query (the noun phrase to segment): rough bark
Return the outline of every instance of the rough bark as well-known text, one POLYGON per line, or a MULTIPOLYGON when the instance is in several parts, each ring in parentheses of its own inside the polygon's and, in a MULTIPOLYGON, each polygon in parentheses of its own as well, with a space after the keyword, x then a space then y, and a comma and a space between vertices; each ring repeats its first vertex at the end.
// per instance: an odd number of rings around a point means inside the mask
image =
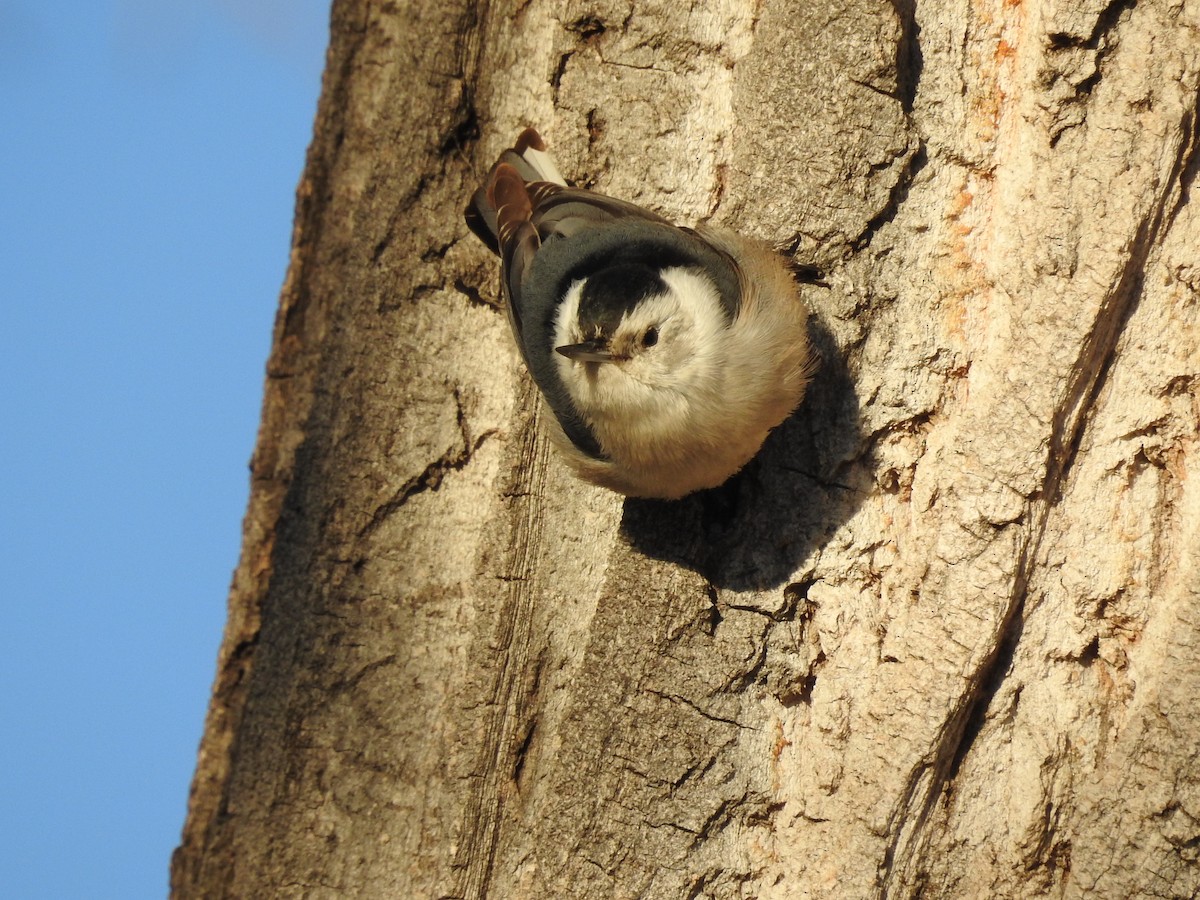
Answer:
POLYGON ((1195 0, 1061 0, 612 2, 414 3, 338 0, 316 132, 299 195, 293 258, 278 317, 240 565, 173 887, 177 897, 1194 897, 1200 890, 1200 213, 1189 201, 1197 170, 1200 6, 1195 0), (493 157, 527 123, 542 129, 568 177, 687 221, 711 219, 789 246, 827 271, 830 287, 807 290, 824 367, 807 402, 730 486, 673 504, 629 501, 571 480, 537 432, 536 400, 495 306, 496 264, 462 226, 460 208, 493 157))

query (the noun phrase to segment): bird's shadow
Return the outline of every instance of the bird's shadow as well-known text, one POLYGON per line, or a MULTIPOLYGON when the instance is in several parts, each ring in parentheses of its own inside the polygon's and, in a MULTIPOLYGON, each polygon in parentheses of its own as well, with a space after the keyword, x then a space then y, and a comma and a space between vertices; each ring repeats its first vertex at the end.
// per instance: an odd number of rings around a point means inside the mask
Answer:
POLYGON ((677 563, 700 573, 718 588, 765 591, 790 581, 805 559, 855 512, 867 490, 866 474, 857 462, 860 446, 859 404, 855 387, 841 352, 829 330, 815 316, 810 318, 809 335, 821 364, 800 408, 770 435, 761 452, 745 469, 723 486, 674 501, 626 500, 620 531, 631 546, 647 556, 677 563))

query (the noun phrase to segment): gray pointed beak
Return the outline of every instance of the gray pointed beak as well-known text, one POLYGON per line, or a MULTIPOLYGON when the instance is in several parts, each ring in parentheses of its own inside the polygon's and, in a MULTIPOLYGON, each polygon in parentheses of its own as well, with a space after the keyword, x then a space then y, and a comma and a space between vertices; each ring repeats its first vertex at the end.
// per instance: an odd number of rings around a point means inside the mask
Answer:
POLYGON ((561 346, 555 348, 558 353, 576 362, 611 362, 616 358, 608 347, 608 342, 606 338, 595 338, 574 344, 561 346))

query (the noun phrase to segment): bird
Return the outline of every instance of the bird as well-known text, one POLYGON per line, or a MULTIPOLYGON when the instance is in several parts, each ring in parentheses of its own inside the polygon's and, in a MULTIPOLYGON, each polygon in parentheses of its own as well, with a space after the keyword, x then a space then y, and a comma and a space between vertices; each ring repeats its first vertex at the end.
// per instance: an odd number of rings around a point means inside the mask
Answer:
POLYGON ((683 228, 639 205, 566 184, 538 131, 527 127, 500 156, 464 211, 467 226, 500 259, 501 291, 514 340, 550 414, 543 418, 552 444, 578 478, 627 496, 672 500, 725 483, 758 453, 769 432, 789 417, 801 402, 817 365, 807 331, 809 312, 790 264, 767 244, 709 224, 683 228))

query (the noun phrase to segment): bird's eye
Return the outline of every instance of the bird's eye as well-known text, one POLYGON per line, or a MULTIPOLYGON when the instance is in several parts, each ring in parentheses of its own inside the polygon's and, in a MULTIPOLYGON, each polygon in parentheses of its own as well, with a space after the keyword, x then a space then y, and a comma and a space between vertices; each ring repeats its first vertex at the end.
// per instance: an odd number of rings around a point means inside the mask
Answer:
POLYGON ((659 336, 657 328, 651 327, 644 332, 641 339, 641 343, 642 347, 649 347, 653 346, 658 342, 659 336))

